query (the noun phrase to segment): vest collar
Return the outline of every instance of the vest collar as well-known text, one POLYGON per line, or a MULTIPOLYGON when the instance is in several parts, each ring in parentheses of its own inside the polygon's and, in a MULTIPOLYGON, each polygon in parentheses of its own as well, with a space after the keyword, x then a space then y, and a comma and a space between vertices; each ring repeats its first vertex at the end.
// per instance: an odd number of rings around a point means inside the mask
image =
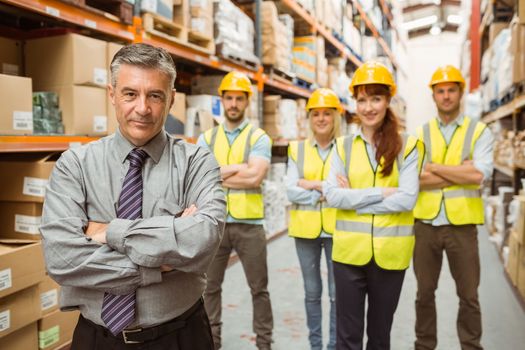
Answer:
POLYGON ((458 117, 448 124, 446 126, 439 117, 436 117, 438 124, 439 127, 444 127, 452 125, 462 126, 465 121, 465 116, 461 114, 458 117))
POLYGON ((249 122, 246 118, 235 128, 236 129, 230 130, 227 128, 225 123, 223 123, 223 128, 225 132, 226 133, 231 134, 236 132, 237 131, 242 132, 244 129, 249 123, 249 122))

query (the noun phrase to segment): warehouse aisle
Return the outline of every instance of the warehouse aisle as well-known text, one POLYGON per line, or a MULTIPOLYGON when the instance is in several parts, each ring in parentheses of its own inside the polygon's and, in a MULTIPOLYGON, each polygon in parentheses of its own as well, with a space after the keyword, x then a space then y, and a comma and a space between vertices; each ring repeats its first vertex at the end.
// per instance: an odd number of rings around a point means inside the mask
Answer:
MULTIPOLYGON (((520 350, 525 342, 525 313, 504 276, 503 268, 492 244, 487 240, 487 234, 484 229, 479 236, 482 267, 482 277, 480 291, 480 299, 482 306, 484 334, 482 342, 486 350, 497 349, 520 350)), ((269 244, 268 255, 270 278, 270 293, 274 314, 274 350, 305 350, 309 348, 308 344, 303 303, 302 278, 292 239, 284 236, 269 244)), ((223 287, 224 350, 244 350, 255 349, 254 340, 251 328, 251 298, 241 266, 238 262, 228 269, 223 287)), ((457 300, 453 281, 448 270, 448 266, 444 264, 440 286, 437 293, 439 342, 437 350, 454 350, 459 349, 455 328, 455 321, 457 309, 457 300)), ((416 285, 413 271, 408 269, 392 333, 392 350, 413 349, 414 332, 413 328, 415 319, 414 304, 416 285)), ((327 307, 328 301, 325 292, 324 303, 327 307)), ((324 334, 327 334, 327 320, 326 322, 324 334)))

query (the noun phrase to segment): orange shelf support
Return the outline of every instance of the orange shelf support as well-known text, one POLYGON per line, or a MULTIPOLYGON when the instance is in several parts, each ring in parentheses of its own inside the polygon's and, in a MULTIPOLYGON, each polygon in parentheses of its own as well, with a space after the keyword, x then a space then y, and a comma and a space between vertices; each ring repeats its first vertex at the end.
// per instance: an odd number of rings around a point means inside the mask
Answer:
POLYGON ((44 135, 34 136, 29 135, 27 136, 0 136, 0 153, 17 152, 43 152, 64 151, 72 147, 78 146, 99 139, 99 137, 79 136, 48 136, 44 135))
POLYGON ((55 0, 0 0, 0 2, 6 3, 26 10, 62 20, 72 24, 78 25, 87 28, 113 36, 117 38, 132 42, 135 38, 132 26, 129 26, 107 18, 100 14, 92 12, 88 10, 55 0))

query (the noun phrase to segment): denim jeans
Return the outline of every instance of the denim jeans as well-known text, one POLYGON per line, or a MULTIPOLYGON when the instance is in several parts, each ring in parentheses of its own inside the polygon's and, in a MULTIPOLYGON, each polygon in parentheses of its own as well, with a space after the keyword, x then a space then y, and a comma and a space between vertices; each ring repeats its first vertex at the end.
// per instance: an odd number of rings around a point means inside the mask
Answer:
POLYGON ((329 332, 329 340, 326 349, 331 350, 335 349, 336 337, 335 289, 332 260, 332 238, 320 238, 310 239, 295 238, 296 248, 301 268, 304 283, 305 295, 305 305, 310 345, 312 350, 323 350, 322 331, 322 312, 321 301, 323 284, 321 274, 321 255, 323 248, 325 255, 328 273, 328 293, 330 301, 330 306, 329 319, 330 323, 329 332))

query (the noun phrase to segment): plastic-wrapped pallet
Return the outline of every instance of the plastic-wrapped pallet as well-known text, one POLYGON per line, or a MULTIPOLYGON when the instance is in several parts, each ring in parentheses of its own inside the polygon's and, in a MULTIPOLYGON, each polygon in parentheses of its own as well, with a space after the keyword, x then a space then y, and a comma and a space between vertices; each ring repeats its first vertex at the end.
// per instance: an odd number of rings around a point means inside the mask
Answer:
POLYGON ((228 58, 236 58, 258 64, 259 60, 254 53, 254 41, 255 31, 253 21, 241 10, 229 0, 222 0, 214 3, 215 37, 215 41, 217 52, 222 56, 228 58))
POLYGON ((54 92, 33 92, 33 134, 64 134, 64 126, 62 122, 62 112, 59 108, 58 99, 58 95, 54 92))
POLYGON ((512 83, 512 62, 508 63, 510 59, 508 54, 510 46, 510 29, 502 29, 495 39, 492 45, 492 51, 493 53, 491 61, 491 67, 490 74, 492 74, 489 80, 493 80, 492 91, 492 95, 495 100, 501 97, 499 96, 508 89, 512 83))
MULTIPOLYGON (((285 72, 289 72, 291 68, 292 44, 289 37, 289 30, 284 23, 280 21, 275 3, 270 1, 266 1, 261 3, 262 7, 262 58, 263 64, 270 65, 285 72), (283 33, 287 33, 288 35, 283 35, 283 33)), ((292 39, 293 37, 293 26, 292 28, 292 39)))
POLYGON ((265 207, 265 214, 264 227, 268 235, 283 231, 287 228, 287 218, 288 214, 287 209, 290 204, 287 199, 286 192, 286 186, 284 180, 286 169, 286 163, 273 163, 270 168, 262 188, 265 207))
POLYGON ((298 110, 297 101, 290 99, 282 99, 280 103, 279 110, 281 117, 282 136, 286 139, 290 140, 297 139, 297 116, 298 110))

